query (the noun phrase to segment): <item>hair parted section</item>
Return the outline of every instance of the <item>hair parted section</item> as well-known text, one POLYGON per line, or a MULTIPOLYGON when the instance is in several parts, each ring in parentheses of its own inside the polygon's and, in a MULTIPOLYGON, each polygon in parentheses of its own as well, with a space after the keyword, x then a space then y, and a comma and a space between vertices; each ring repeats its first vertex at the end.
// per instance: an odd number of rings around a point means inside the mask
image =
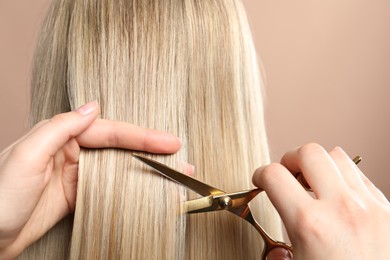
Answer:
MULTIPOLYGON (((239 0, 149 0, 54 0, 44 23, 36 54, 32 80, 32 123, 79 106, 91 100, 97 100, 101 107, 101 118, 126 121, 140 126, 167 131, 181 137, 184 146, 178 153, 170 156, 147 155, 180 170, 184 161, 195 165, 195 177, 229 192, 251 188, 251 176, 256 167, 269 161, 263 114, 262 91, 256 56, 245 12, 239 0)), ((83 149, 80 157, 77 201, 73 224, 71 216, 59 224, 27 250, 20 258, 33 259, 198 259, 256 259, 260 255, 262 241, 255 229, 237 217, 227 212, 190 215, 181 214, 181 202, 195 197, 191 192, 187 193, 185 188, 154 173, 132 158, 129 151, 114 149, 83 149)), ((256 217, 273 236, 281 238, 280 221, 267 198, 262 193, 251 205, 256 217)))

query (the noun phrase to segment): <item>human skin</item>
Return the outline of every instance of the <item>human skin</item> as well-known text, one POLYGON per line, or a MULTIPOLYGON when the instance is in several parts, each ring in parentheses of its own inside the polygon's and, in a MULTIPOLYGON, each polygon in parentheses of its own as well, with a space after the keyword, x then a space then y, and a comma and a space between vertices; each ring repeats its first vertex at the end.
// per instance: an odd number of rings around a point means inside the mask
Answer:
MULTIPOLYGON (((265 191, 281 216, 293 246, 293 259, 390 259, 390 248, 387 243, 390 239, 390 203, 383 194, 360 170, 339 146, 328 152, 320 145, 311 143, 287 152, 283 157, 280 164, 274 163, 257 169, 253 176, 253 183, 265 191), (301 171, 314 193, 314 197, 309 195, 294 177, 301 171)), ((268 259, 291 259, 292 255, 280 248, 270 253, 268 259)))
MULTIPOLYGON (((75 111, 61 114, 39 123, 28 133, 5 150, 0 155, 0 233, 0 259, 12 259, 40 237, 65 216, 74 211, 76 196, 78 162, 80 147, 97 148, 113 147, 159 153, 175 153, 182 145, 178 138, 166 133, 154 130, 141 128, 127 123, 98 119, 99 109, 97 102, 91 102, 75 111)), ((317 144, 309 144, 286 153, 279 164, 274 163, 260 168, 253 174, 253 183, 266 192, 280 214, 284 222, 294 249, 294 259, 387 259, 390 254, 390 248, 386 245, 390 238, 390 204, 385 197, 364 175, 341 148, 336 148, 329 152, 317 144), (314 197, 310 196, 293 176, 301 171, 314 192, 314 197)), ((274 249, 267 258, 273 260, 291 259, 292 255, 284 249, 274 249)))
POLYGON ((181 141, 173 135, 155 130, 143 128, 122 122, 98 119, 100 111, 97 102, 90 102, 74 111, 57 115, 50 119, 40 122, 28 133, 2 152, 0 158, 0 259, 13 259, 18 255, 29 245, 45 234, 50 228, 75 209, 78 174, 78 161, 81 147, 96 148, 103 148, 110 147, 137 150, 155 153, 175 153, 181 146, 181 141))

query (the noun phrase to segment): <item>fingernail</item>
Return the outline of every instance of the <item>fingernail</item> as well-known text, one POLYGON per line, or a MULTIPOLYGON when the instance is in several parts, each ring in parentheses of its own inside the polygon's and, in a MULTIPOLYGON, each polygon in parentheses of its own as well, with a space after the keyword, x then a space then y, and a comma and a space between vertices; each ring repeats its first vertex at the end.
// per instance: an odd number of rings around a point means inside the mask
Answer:
POLYGON ((164 133, 166 138, 169 140, 173 141, 174 139, 176 143, 177 141, 179 145, 179 147, 181 147, 183 143, 182 144, 182 139, 178 137, 177 136, 170 133, 164 133))
POLYGON ((82 115, 86 115, 90 114, 98 109, 98 105, 97 101, 92 101, 83 105, 76 109, 76 113, 77 112, 82 115))

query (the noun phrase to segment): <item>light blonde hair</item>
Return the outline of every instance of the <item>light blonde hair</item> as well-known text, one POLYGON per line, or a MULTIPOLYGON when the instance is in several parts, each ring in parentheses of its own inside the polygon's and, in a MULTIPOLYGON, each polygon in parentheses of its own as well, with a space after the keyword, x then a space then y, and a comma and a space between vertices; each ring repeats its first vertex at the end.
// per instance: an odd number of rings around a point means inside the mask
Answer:
MULTIPOLYGON (((148 128, 155 128, 173 133, 182 139, 183 147, 177 154, 169 156, 147 155, 179 169, 180 162, 187 161, 196 167, 196 178, 227 191, 243 190, 251 187, 251 176, 256 167, 269 162, 268 150, 264 125, 261 84, 254 48, 245 12, 239 0, 158 0, 154 1, 136 0, 54 0, 44 23, 36 54, 32 83, 32 117, 34 123, 79 106, 91 100, 96 100, 101 104, 101 118, 125 121, 148 128)), ((179 202, 195 196, 178 185, 148 170, 132 158, 128 151, 113 149, 83 149, 80 157, 77 202, 75 214, 60 223, 27 250, 20 258, 74 259, 258 259, 262 248, 261 238, 254 228, 229 212, 206 213, 188 216, 180 214, 179 202)), ((256 217, 274 237, 281 239, 280 221, 267 198, 262 193, 252 205, 256 217)))

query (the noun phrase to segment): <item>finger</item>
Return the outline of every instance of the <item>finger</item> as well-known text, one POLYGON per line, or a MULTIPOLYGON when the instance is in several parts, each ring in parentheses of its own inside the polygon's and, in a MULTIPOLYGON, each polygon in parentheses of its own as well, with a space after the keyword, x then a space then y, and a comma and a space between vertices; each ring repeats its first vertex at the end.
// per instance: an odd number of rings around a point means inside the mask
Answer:
POLYGON ((311 187, 317 198, 333 197, 340 192, 346 189, 346 184, 341 174, 333 160, 323 147, 317 144, 312 143, 303 146, 286 153, 280 162, 290 171, 294 174, 295 173, 301 172, 309 185, 311 187))
POLYGON ((336 147, 329 153, 335 162, 347 183, 350 187, 359 192, 363 192, 372 196, 378 200, 382 203, 389 205, 389 202, 385 196, 366 176, 361 172, 359 168, 350 158, 340 147, 336 147))
POLYGON ((15 147, 19 153, 23 153, 25 156, 30 157, 34 156, 35 159, 39 159, 40 162, 45 163, 68 141, 86 130, 91 123, 96 119, 99 113, 99 108, 97 102, 89 102, 75 111, 59 114, 42 124, 30 134, 21 142, 15 147))
POLYGON ((272 249, 267 256, 267 260, 289 260, 293 259, 292 254, 289 250, 282 248, 274 248, 276 249, 272 249))
POLYGON ((255 171, 252 181, 254 185, 265 191, 281 217, 286 226, 293 226, 297 219, 297 215, 302 208, 304 208, 313 200, 310 196, 285 167, 279 164, 274 163, 267 166, 261 167, 255 171))
POLYGON ((329 152, 329 154, 337 166, 345 181, 351 188, 359 192, 369 193, 367 192, 369 192, 361 177, 360 176, 358 167, 356 165, 344 151, 339 147, 335 148, 329 152))
POLYGON ((134 150, 140 150, 155 153, 173 153, 179 150, 181 146, 180 139, 171 134, 156 130, 144 128, 123 122, 100 119, 97 119, 88 129, 76 138, 79 144, 84 147, 93 148, 104 148, 108 147, 129 149, 134 150))
POLYGON ((59 171, 62 176, 63 191, 65 196, 66 201, 70 212, 74 212, 76 200, 77 192, 78 173, 78 169, 79 153, 74 151, 80 151, 78 143, 75 139, 71 139, 63 148, 63 153, 65 157, 65 161, 62 165, 62 171, 59 171))
POLYGON ((386 197, 368 178, 359 170, 359 175, 365 185, 370 192, 374 197, 375 198, 385 205, 389 206, 390 204, 389 200, 386 197))

